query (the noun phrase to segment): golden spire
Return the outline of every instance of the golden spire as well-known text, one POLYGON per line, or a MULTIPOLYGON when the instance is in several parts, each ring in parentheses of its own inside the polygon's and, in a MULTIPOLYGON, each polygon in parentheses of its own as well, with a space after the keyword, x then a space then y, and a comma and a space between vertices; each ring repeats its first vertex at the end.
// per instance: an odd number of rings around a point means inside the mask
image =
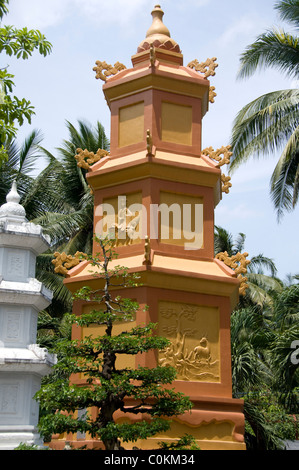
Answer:
POLYGON ((153 21, 151 26, 147 32, 146 37, 147 38, 153 36, 157 39, 157 34, 159 37, 162 36, 167 36, 164 38, 160 38, 165 40, 166 40, 170 37, 170 33, 168 29, 163 23, 163 19, 164 13, 160 5, 156 5, 151 13, 153 18, 153 21))
POLYGON ((151 46, 158 48, 175 52, 180 53, 180 48, 178 44, 171 38, 168 28, 164 25, 163 20, 164 13, 160 5, 156 5, 151 13, 153 18, 151 27, 148 30, 146 34, 146 39, 139 45, 137 53, 150 49, 151 46))

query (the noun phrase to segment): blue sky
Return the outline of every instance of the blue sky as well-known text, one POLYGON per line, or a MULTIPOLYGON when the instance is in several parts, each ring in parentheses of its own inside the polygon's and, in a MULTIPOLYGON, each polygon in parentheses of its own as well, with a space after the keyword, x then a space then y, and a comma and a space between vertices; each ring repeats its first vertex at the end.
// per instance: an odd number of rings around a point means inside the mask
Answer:
MULTIPOLYGON (((119 61, 130 68, 131 60, 151 23, 151 11, 156 2, 146 0, 10 0, 10 13, 4 19, 3 24, 12 24, 19 27, 25 26, 41 30, 53 45, 51 56, 44 58, 35 53, 27 62, 3 56, 2 66, 9 64, 9 72, 15 74, 16 96, 30 99, 35 108, 36 114, 31 125, 24 125, 19 134, 20 143, 33 129, 40 129, 44 135, 43 146, 56 155, 56 149, 68 136, 65 121, 69 120, 75 125, 80 118, 94 124, 99 120, 110 135, 110 113, 102 92, 102 82, 96 79, 92 69, 97 59, 112 64, 119 61)), ((236 79, 240 54, 260 34, 269 28, 282 26, 292 32, 290 26, 282 23, 274 9, 275 0, 183 0, 162 0, 161 6, 165 13, 164 22, 169 29, 172 37, 178 42, 184 55, 184 65, 195 59, 203 61, 211 57, 217 57, 218 66, 215 77, 211 77, 211 85, 216 87, 217 96, 203 122, 203 148, 211 146, 216 149, 229 143, 233 121, 238 111, 251 100, 267 92, 299 86, 281 74, 273 70, 259 72, 249 79, 241 82, 236 79)), ((216 223, 230 231, 236 238, 239 232, 246 233, 246 249, 250 257, 261 253, 275 261, 281 278, 299 272, 299 253, 298 244, 299 222, 299 208, 285 216, 278 225, 269 194, 269 180, 280 153, 258 160, 252 160, 233 174, 230 195, 225 195, 216 209, 216 223)), ((45 165, 41 159, 37 172, 45 165)))

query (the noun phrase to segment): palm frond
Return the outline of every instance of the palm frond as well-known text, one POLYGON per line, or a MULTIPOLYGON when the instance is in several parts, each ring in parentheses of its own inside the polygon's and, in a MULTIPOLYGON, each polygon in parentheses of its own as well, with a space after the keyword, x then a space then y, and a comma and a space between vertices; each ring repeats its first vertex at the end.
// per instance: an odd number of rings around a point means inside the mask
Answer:
POLYGON ((278 279, 263 274, 250 272, 246 274, 248 287, 245 296, 247 300, 254 305, 257 305, 263 308, 264 307, 269 306, 273 304, 273 293, 282 290, 282 282, 278 279))
POLYGON ((299 90, 295 90, 291 89, 268 93, 258 98, 245 106, 238 114, 234 121, 233 126, 231 143, 233 154, 230 166, 230 173, 236 170, 240 165, 248 160, 250 156, 258 157, 261 155, 271 154, 277 151, 292 134, 299 124, 299 116, 298 112, 299 102, 299 90))
POLYGON ((259 353, 269 344, 272 335, 267 335, 263 323, 263 319, 255 307, 248 307, 246 308, 237 310, 233 312, 231 319, 231 333, 232 355, 232 372, 234 395, 236 396, 251 387, 259 386, 267 380, 268 370, 264 366, 259 353))
POLYGON ((239 233, 235 241, 233 246, 234 248, 234 254, 238 254, 236 253, 241 252, 245 249, 244 248, 246 236, 244 233, 239 233))
POLYGON ((271 30, 259 36, 254 43, 247 47, 245 51, 241 56, 241 62, 240 69, 238 73, 238 78, 247 78, 253 74, 258 69, 271 68, 275 68, 287 74, 288 77, 293 77, 295 78, 299 76, 299 39, 283 31, 271 30))
POLYGON ((8 160, 7 161, 4 165, 11 168, 16 171, 18 170, 19 164, 19 156, 20 150, 19 145, 16 139, 13 139, 6 143, 6 147, 8 156, 8 160))
POLYGON ((277 274, 277 270, 274 260, 264 256, 263 254, 260 254, 255 256, 250 259, 251 263, 248 267, 248 272, 252 273, 263 274, 264 274, 264 269, 266 269, 270 274, 270 276, 275 277, 277 274))
POLYGON ((278 216, 278 220, 280 220, 285 210, 289 211, 293 209, 297 203, 298 199, 299 185, 299 127, 297 127, 289 139, 277 164, 271 178, 271 197, 278 216))
POLYGON ((50 236, 52 240, 56 240, 55 245, 60 240, 69 240, 77 231, 86 226, 86 215, 81 211, 74 211, 66 214, 60 213, 52 213, 48 212, 43 215, 31 221, 42 226, 45 233, 50 236))
POLYGON ((273 364, 273 369, 275 370, 274 383, 274 388, 278 391, 281 402, 290 409, 291 407, 293 413, 298 413, 299 409, 298 404, 299 370, 297 364, 292 359, 292 354, 294 353, 294 349, 292 349, 292 344, 298 340, 299 334, 298 322, 277 333, 275 340, 272 345, 271 353, 271 357, 273 364))
POLYGON ((223 228, 219 226, 215 226, 214 242, 214 246, 215 254, 221 253, 222 252, 226 252, 231 256, 233 252, 233 235, 223 228))
POLYGON ((284 21, 287 21, 294 24, 298 29, 299 27, 299 7, 298 0, 283 0, 285 1, 280 1, 276 3, 274 7, 279 13, 280 18, 284 21))
POLYGON ((298 324, 299 308, 299 284, 294 284, 285 288, 281 291, 274 297, 273 316, 273 320, 275 323, 277 330, 282 331, 286 325, 298 324))
POLYGON ((63 211, 65 207, 65 202, 61 198, 60 193, 57 193, 57 186, 53 180, 53 176, 55 173, 57 162, 53 162, 48 165, 28 186, 22 200, 22 204, 26 211, 27 217, 30 221, 44 215, 45 212, 50 211, 54 212, 57 211, 63 211))
POLYGON ((281 439, 273 432, 273 428, 268 422, 264 415, 261 411, 258 406, 248 400, 245 400, 244 405, 244 412, 246 420, 250 425, 254 433, 254 437, 245 436, 249 439, 248 446, 250 450, 251 447, 256 450, 284 450, 284 445, 281 439), (252 440, 255 441, 252 445, 252 440))
POLYGON ((39 146, 43 138, 43 137, 40 131, 35 129, 29 135, 24 141, 20 149, 19 156, 19 165, 17 178, 21 173, 26 174, 32 171, 35 167, 38 156, 37 150, 39 150, 39 146))
POLYGON ((53 292, 53 298, 55 299, 55 303, 59 302, 65 306, 71 307, 72 303, 72 295, 69 290, 65 287, 63 283, 64 277, 54 272, 54 267, 52 261, 54 258, 52 253, 47 253, 38 255, 36 269, 37 267, 36 278, 41 282, 49 289, 53 292))
POLYGON ((93 236, 92 229, 91 231, 89 226, 78 231, 67 241, 61 245, 58 249, 59 251, 63 251, 69 254, 74 254, 78 251, 83 252, 87 254, 92 254, 93 236))

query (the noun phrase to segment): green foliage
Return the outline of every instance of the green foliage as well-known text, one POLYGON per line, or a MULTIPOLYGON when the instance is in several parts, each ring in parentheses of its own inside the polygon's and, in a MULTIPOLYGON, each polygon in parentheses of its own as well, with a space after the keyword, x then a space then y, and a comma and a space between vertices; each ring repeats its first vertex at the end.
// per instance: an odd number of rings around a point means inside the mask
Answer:
POLYGON ((283 0, 285 1, 280 1, 276 3, 274 7, 279 13, 281 19, 292 23, 297 29, 299 26, 299 7, 298 0, 283 0))
POLYGON ((52 47, 50 43, 46 39, 44 35, 38 30, 30 30, 26 27, 19 29, 15 28, 11 26, 5 26, 0 29, 0 53, 3 52, 10 56, 16 56, 17 58, 28 59, 32 55, 33 51, 37 49, 40 54, 44 56, 48 55, 51 51, 52 47))
POLYGON ((65 141, 59 151, 58 158, 41 148, 42 134, 36 130, 32 131, 20 146, 15 138, 2 148, 5 159, 0 166, 0 206, 6 202, 6 197, 11 188, 13 180, 17 180, 18 191, 21 196, 21 203, 25 208, 27 218, 32 222, 43 226, 43 232, 51 237, 51 249, 46 253, 39 255, 37 259, 37 272, 36 277, 48 288, 53 292, 53 300, 47 311, 40 314, 43 320, 39 324, 38 336, 40 344, 49 348, 61 335, 60 329, 65 325, 63 318, 64 313, 70 310, 72 305, 72 297, 70 291, 63 285, 63 276, 56 274, 52 263, 53 257, 53 252, 58 251, 73 254, 77 251, 90 253, 92 249, 93 227, 93 213, 94 207, 93 196, 86 180, 86 171, 78 167, 74 156, 79 145, 95 153, 99 147, 109 148, 109 143, 102 126, 99 122, 94 126, 80 120, 77 128, 68 122, 70 139, 65 141), (29 175, 39 163, 40 158, 47 158, 48 164, 44 170, 35 178, 29 175), (47 317, 48 328, 45 323, 47 317))
MULTIPOLYGON (((249 288, 237 307, 231 316, 231 340, 233 396, 245 399, 246 437, 247 449, 273 450, 283 448, 282 439, 293 439, 295 431, 293 413, 298 415, 299 391, 299 367, 292 359, 293 349, 291 345, 299 339, 299 284, 285 285, 276 276, 277 271, 273 261, 261 255, 251 257, 247 275, 249 288)), ((226 251, 231 255, 235 254, 238 250, 243 251, 245 238, 244 234, 240 234, 235 243, 231 234, 221 227, 216 227, 215 234, 215 250, 220 249, 226 251)), ((292 276, 295 281, 297 276, 292 276)))
POLYGON ((134 442, 140 439, 145 439, 170 428, 170 417, 182 414, 192 406, 189 398, 168 387, 176 377, 175 369, 168 367, 158 367, 150 368, 138 366, 135 370, 128 367, 116 368, 116 358, 122 355, 133 356, 155 350, 164 349, 170 342, 166 339, 155 335, 156 325, 151 323, 132 326, 132 321, 136 318, 136 314, 143 315, 137 302, 113 294, 114 289, 136 284, 136 278, 131 278, 126 269, 118 267, 115 271, 107 267, 114 256, 112 240, 95 239, 102 249, 96 256, 88 256, 89 261, 97 270, 98 286, 96 292, 84 287, 76 295, 76 299, 92 305, 90 311, 79 316, 69 315, 68 322, 85 328, 97 325, 103 326, 103 333, 97 336, 88 334, 81 340, 62 339, 57 345, 56 350, 59 360, 54 369, 55 379, 43 385, 37 396, 43 411, 40 426, 41 433, 45 435, 67 432, 88 432, 91 436, 103 441, 107 450, 120 449, 120 439, 125 442, 134 442), (133 423, 116 423, 112 415, 118 410, 125 413, 145 415, 144 420, 133 423), (86 385, 77 385, 68 381, 71 374, 84 374, 86 385), (114 325, 121 322, 125 324, 123 331, 115 333, 114 325), (95 407, 99 410, 96 418, 90 414, 90 409, 95 407), (84 416, 76 417, 76 410, 87 410, 84 416))
MULTIPOLYGON (((8 73, 7 68, 2 68, 0 71, 0 133, 0 163, 7 159, 7 153, 4 148, 11 139, 15 138, 17 131, 17 125, 21 126, 26 121, 31 124, 31 119, 34 113, 34 109, 30 101, 24 98, 19 98, 13 94, 14 84, 14 75, 8 73)), ((0 52, 10 56, 15 56, 16 58, 25 60, 29 58, 36 49, 44 57, 51 53, 52 46, 41 32, 37 30, 29 30, 25 27, 21 29, 5 25, 0 27, 0 52)), ((8 13, 8 1, 2 0, 0 3, 0 20, 4 15, 8 13)))
POLYGON ((252 45, 248 46, 247 51, 241 55, 241 66, 239 74, 240 78, 245 78, 251 76, 257 68, 272 67, 276 68, 283 72, 287 73, 288 76, 296 78, 299 74, 299 64, 298 62, 299 46, 298 38, 283 31, 273 30, 260 35, 252 45))
POLYGON ((39 446, 33 445, 29 445, 25 443, 20 443, 19 446, 14 449, 14 450, 21 451, 27 450, 28 451, 37 450, 41 450, 37 447, 39 446))
POLYGON ((67 127, 69 134, 69 139, 63 141, 63 145, 57 149, 59 153, 56 157, 43 148, 44 155, 49 159, 49 173, 46 180, 53 188, 55 206, 35 219, 35 223, 42 225, 44 232, 49 235, 56 250, 60 252, 64 251, 68 254, 74 254, 78 251, 90 254, 92 252, 93 226, 94 198, 86 178, 87 171, 79 167, 75 158, 77 147, 96 153, 99 148, 109 150, 109 143, 102 125, 98 121, 95 126, 83 121, 78 121, 78 129, 71 123, 67 121, 67 127))
POLYGON ((194 437, 190 435, 186 434, 186 435, 179 439, 178 442, 173 443, 169 443, 161 442, 159 447, 163 450, 175 451, 184 450, 201 450, 197 443, 196 442, 194 437))
MULTIPOLYGON (((261 308, 272 302, 272 293, 275 291, 280 291, 282 288, 282 283, 277 277, 277 270, 273 260, 264 256, 263 254, 253 256, 249 256, 250 264, 248 265, 246 275, 248 288, 244 296, 240 299, 239 306, 241 308, 249 306, 258 306, 261 308)), ((246 235, 240 232, 234 241, 232 234, 222 227, 215 226, 214 241, 214 245, 215 255, 221 252, 227 252, 230 257, 239 253, 243 253, 245 250, 245 245, 246 235)))
POLYGON ((9 2, 9 0, 0 0, 0 18, 1 20, 3 16, 8 13, 8 8, 7 6, 9 2))
POLYGON ((249 451, 256 438, 256 447, 267 450, 278 450, 284 447, 283 440, 295 440, 298 433, 298 421, 299 415, 294 415, 287 412, 284 406, 280 404, 275 393, 269 389, 262 388, 248 393, 245 398, 245 415, 248 421, 247 430, 247 437, 249 441, 249 451))
POLYGON ((296 432, 293 415, 297 415, 298 421, 299 385, 299 367, 292 359, 293 350, 292 345, 294 341, 298 341, 299 335, 298 317, 299 313, 299 284, 294 284, 278 290, 273 290, 271 294, 271 302, 264 304, 263 308, 250 306, 238 309, 233 312, 231 319, 231 334, 233 393, 235 397, 245 398, 246 440, 249 449, 271 450, 283 448, 282 440, 295 438, 296 432))
MULTIPOLYGON (((277 152, 282 152, 271 178, 270 194, 279 221, 286 211, 292 211, 298 202, 299 186, 298 167, 299 163, 298 130, 299 123, 298 119, 299 99, 299 90, 295 88, 271 92, 259 97, 241 109, 234 120, 231 141, 233 155, 230 166, 230 172, 234 171, 252 157, 259 157, 263 155, 271 155, 277 152)), ((250 77, 257 69, 270 68, 275 68, 287 75, 287 77, 297 79, 299 72, 299 37, 282 31, 272 30, 259 36, 253 44, 249 45, 241 57, 239 77, 244 78, 250 77)), ((283 20, 291 21, 298 31, 299 19, 298 1, 292 0, 278 1, 275 7, 283 20)))

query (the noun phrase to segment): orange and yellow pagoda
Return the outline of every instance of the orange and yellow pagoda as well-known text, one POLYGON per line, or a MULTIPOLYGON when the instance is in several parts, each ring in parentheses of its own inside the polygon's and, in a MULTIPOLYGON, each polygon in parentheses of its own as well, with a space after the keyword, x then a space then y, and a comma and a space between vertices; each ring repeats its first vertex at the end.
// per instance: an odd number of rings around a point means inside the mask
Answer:
MULTIPOLYGON (((103 92, 111 113, 111 145, 109 153, 100 150, 96 155, 80 149, 77 156, 78 164, 89 169, 87 177, 94 194, 94 230, 97 235, 114 227, 118 232, 117 263, 140 275, 141 286, 126 290, 125 296, 134 298, 142 306, 148 305, 147 321, 158 323, 158 334, 171 340, 171 346, 163 352, 125 358, 126 366, 136 367, 140 364, 149 367, 161 364, 174 366, 178 372, 174 387, 190 397, 194 405, 191 412, 174 419, 171 430, 166 434, 133 444, 144 449, 152 449, 161 441, 174 440, 186 434, 193 435, 202 450, 245 450, 243 401, 232 398, 230 315, 237 303, 246 279, 233 267, 240 266, 240 260, 229 260, 225 255, 214 257, 214 210, 231 185, 228 178, 221 172, 221 167, 230 161, 230 147, 202 149, 202 121, 216 95, 208 77, 214 76, 217 65, 215 57, 200 64, 196 59, 185 67, 180 47, 172 38, 164 23, 162 10, 158 4, 152 11, 153 22, 132 60, 132 69, 118 63, 113 66, 98 61, 95 68, 96 76, 104 81, 103 92)), ((67 272, 65 285, 73 292, 85 285, 95 286, 96 280, 91 274, 89 264, 84 260, 67 272)), ((73 441, 93 447, 95 443, 86 436, 72 436, 73 441)), ((73 330, 73 338, 81 338, 91 331, 77 328, 73 330)), ((74 305, 74 312, 80 315, 87 306, 78 301, 74 305)), ((138 317, 132 326, 144 322, 144 316, 138 317)), ((120 414, 115 416, 115 421, 127 419, 120 414)), ((59 448, 59 437, 51 443, 59 448)), ((76 383, 83 383, 85 378, 78 378, 76 383)))

